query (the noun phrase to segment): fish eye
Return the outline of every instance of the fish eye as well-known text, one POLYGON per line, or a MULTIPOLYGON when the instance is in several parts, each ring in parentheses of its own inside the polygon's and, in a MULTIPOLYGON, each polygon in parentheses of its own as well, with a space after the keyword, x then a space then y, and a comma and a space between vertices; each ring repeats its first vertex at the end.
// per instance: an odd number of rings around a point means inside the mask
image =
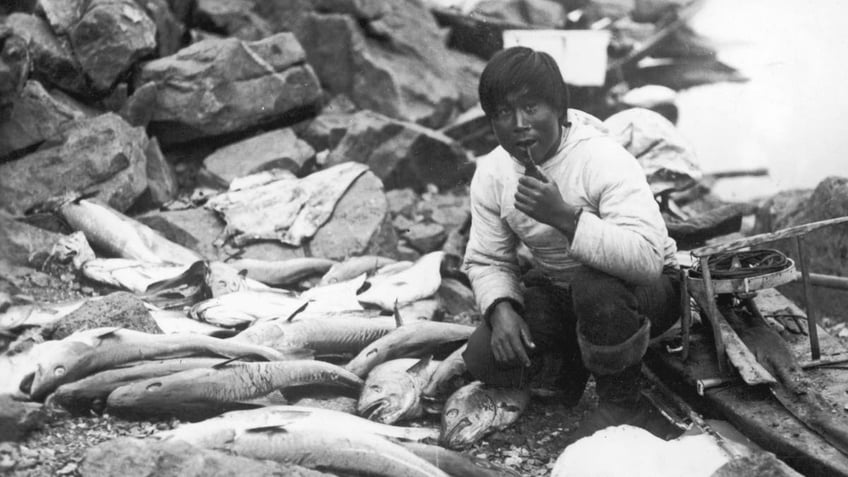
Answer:
POLYGON ((154 391, 162 387, 162 383, 160 382, 156 382, 149 384, 146 388, 147 391, 154 391))
POLYGON ((65 367, 63 366, 56 366, 58 367, 54 368, 54 375, 58 377, 64 376, 66 371, 65 367))
POLYGON ((451 418, 455 417, 458 413, 459 412, 458 409, 454 408, 450 409, 444 413, 447 417, 451 418))
POLYGON ((382 388, 381 386, 376 384, 373 384, 369 386, 369 389, 375 392, 382 392, 382 388))

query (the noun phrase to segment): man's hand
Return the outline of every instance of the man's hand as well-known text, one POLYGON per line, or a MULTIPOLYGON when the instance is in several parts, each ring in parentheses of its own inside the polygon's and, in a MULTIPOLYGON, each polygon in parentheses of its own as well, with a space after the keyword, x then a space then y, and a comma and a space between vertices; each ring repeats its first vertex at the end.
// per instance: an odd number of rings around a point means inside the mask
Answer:
POLYGON ((529 176, 520 176, 515 197, 515 208, 537 221, 551 226, 563 232, 571 240, 576 229, 575 218, 579 209, 565 203, 555 183, 543 172, 539 171, 543 178, 541 181, 529 176))
POLYGON ((529 328, 524 320, 513 308, 509 302, 501 302, 495 307, 490 318, 492 330, 491 339, 491 347, 494 355, 495 361, 502 365, 512 365, 521 364, 528 368, 531 363, 528 353, 528 349, 532 350, 536 347, 532 340, 529 328))

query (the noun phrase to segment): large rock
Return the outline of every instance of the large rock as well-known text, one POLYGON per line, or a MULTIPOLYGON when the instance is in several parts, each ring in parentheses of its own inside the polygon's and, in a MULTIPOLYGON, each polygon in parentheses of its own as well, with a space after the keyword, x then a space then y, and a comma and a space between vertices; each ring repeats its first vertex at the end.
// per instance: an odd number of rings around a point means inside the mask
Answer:
POLYGON ((4 213, 0 212, 0 258, 14 265, 26 266, 30 264, 29 257, 36 252, 49 252, 54 244, 60 239, 61 235, 17 221, 4 213))
POLYGON ((127 115, 135 125, 151 120, 150 131, 165 144, 183 142, 193 139, 243 130, 315 107, 321 93, 317 77, 308 64, 303 49, 291 33, 281 33, 256 42, 246 42, 233 38, 198 42, 169 57, 158 59, 145 64, 136 78, 136 91, 129 99, 127 115))
POLYGON ((177 52, 183 46, 186 29, 182 22, 178 19, 170 7, 167 0, 135 0, 139 5, 143 7, 146 13, 155 24, 156 28, 156 56, 163 57, 171 55, 177 52))
POLYGON ((229 184, 233 179, 255 173, 272 169, 286 169, 297 175, 302 171, 307 162, 315 158, 315 152, 309 144, 299 139, 290 128, 284 128, 270 131, 220 148, 207 157, 203 162, 205 168, 218 180, 224 184, 229 184))
POLYGON ((37 11, 45 17, 49 23, 53 31, 58 35, 63 35, 69 32, 73 24, 77 22, 82 16, 85 10, 86 0, 38 0, 36 7, 37 11))
POLYGON ((356 161, 368 164, 371 169, 384 183, 387 189, 410 187, 420 189, 430 182, 441 188, 450 188, 469 179, 468 171, 471 166, 471 158, 463 148, 445 135, 410 122, 401 122, 371 111, 362 111, 352 115, 346 133, 339 143, 330 153, 326 161, 329 166, 347 161, 356 161))
POLYGON ((157 139, 154 137, 149 142, 146 152, 146 171, 148 184, 149 200, 148 205, 152 207, 158 207, 167 203, 176 198, 179 186, 175 169, 165 157, 162 153, 157 139))
POLYGON ((214 244, 221 237, 224 231, 225 223, 218 217, 216 213, 206 208, 201 207, 192 209, 169 211, 154 211, 135 218, 142 223, 157 231, 171 241, 196 251, 209 260, 221 260, 227 255, 214 244))
POLYGON ((27 40, 33 63, 33 77, 46 84, 51 84, 65 91, 83 96, 91 96, 91 91, 87 79, 78 60, 74 55, 70 44, 67 38, 57 36, 46 21, 34 15, 18 13, 9 16, 6 20, 6 25, 27 40))
POLYGON ((31 68, 31 60, 26 40, 11 29, 0 24, 0 121, 8 117, 8 110, 11 104, 23 88, 31 68))
POLYGON ((138 60, 153 53, 156 48, 156 26, 140 6, 131 0, 91 0, 80 20, 73 24, 69 32, 69 36, 74 52, 93 87, 100 91, 108 91, 120 76, 138 60))
POLYGON ((47 139, 57 134, 65 127, 76 120, 89 116, 90 110, 64 95, 49 92, 37 81, 30 80, 12 104, 9 120, 0 122, 0 157, 38 145, 47 139))
POLYGON ((48 420, 47 413, 41 403, 18 401, 8 394, 0 394, 0 441, 14 441, 22 439, 28 431, 38 428, 48 420))
POLYGON ((198 0, 197 5, 193 13, 193 24, 207 31, 218 33, 248 41, 255 41, 273 35, 272 28, 262 17, 252 10, 254 2, 250 0, 198 0))
POLYGON ((293 31, 301 42, 323 85, 333 94, 346 93, 361 109, 370 109, 394 118, 418 123, 435 128, 445 124, 453 115, 471 106, 476 100, 476 77, 482 69, 482 61, 448 49, 445 45, 445 39, 434 18, 420 0, 397 2, 386 0, 360 1, 326 0, 314 2, 257 2, 256 9, 279 31, 293 31))
POLYGON ((101 443, 88 450, 79 470, 82 477, 106 477, 119 475, 123 477, 144 477, 154 475, 162 477, 226 477, 239 475, 262 476, 316 477, 330 475, 320 472, 311 470, 297 465, 258 460, 232 455, 219 451, 198 448, 183 441, 170 441, 144 440, 127 437, 123 437, 101 443))
POLYGON ((19 214, 50 197, 73 191, 96 191, 98 197, 119 211, 125 211, 147 187, 145 151, 148 145, 148 139, 143 128, 133 128, 115 114, 108 113, 96 117, 79 120, 54 140, 48 141, 37 151, 14 161, 0 164, 0 207, 14 214, 19 214))
POLYGON ((105 327, 116 327, 161 335, 162 331, 158 326, 147 308, 145 302, 130 292, 121 291, 113 293, 101 298, 86 301, 83 305, 50 327, 49 336, 53 339, 62 339, 77 331, 105 327))
POLYGON ((475 6, 473 12, 484 16, 501 20, 505 22, 519 25, 524 24, 550 28, 564 28, 567 22, 567 12, 561 3, 551 0, 484 0, 475 6))

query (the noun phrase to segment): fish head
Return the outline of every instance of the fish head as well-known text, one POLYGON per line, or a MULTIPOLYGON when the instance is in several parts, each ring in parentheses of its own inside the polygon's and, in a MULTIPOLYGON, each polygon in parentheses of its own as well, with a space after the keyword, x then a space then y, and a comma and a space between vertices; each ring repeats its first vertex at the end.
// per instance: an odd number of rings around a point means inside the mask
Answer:
POLYGON ((415 384, 413 377, 403 372, 399 372, 376 379, 367 379, 357 404, 357 413, 370 420, 385 424, 391 424, 414 414, 420 407, 419 390, 415 384))
POLYGON ((460 449, 467 448, 489 432, 493 430, 498 412, 498 405, 487 392, 481 392, 482 387, 479 382, 461 388, 448 398, 445 404, 442 416, 440 441, 443 446, 453 449, 460 449))
POLYGON ((101 415, 105 410, 108 393, 81 388, 73 383, 68 383, 60 386, 45 399, 45 405, 50 409, 60 408, 64 409, 72 414, 77 416, 89 414, 91 412, 101 415))
POLYGON ((60 340, 62 341, 46 342, 42 345, 47 345, 36 366, 34 373, 23 380, 20 387, 21 391, 29 394, 34 401, 42 401, 53 391, 62 384, 72 381, 79 377, 79 372, 85 368, 84 362, 90 357, 89 352, 91 347, 81 342, 60 340))

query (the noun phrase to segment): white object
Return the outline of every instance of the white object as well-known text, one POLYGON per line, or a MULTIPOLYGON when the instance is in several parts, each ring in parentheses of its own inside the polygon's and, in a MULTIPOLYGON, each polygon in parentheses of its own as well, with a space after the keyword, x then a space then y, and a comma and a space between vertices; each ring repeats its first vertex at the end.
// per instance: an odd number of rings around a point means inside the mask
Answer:
POLYGON ((556 61, 561 70, 566 83, 577 86, 601 86, 605 83, 607 63, 607 49, 610 39, 610 32, 606 30, 504 30, 503 35, 504 48, 516 46, 523 46, 550 54, 556 61))

